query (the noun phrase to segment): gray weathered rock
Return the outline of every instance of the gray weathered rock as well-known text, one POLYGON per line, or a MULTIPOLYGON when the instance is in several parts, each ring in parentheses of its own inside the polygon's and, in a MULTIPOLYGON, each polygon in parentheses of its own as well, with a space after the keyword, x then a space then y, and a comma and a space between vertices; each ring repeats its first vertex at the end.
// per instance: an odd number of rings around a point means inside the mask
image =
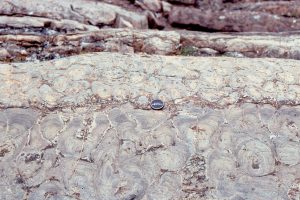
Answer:
POLYGON ((24 17, 4 16, 0 16, 0 27, 21 28, 48 28, 60 30, 64 30, 68 32, 72 32, 72 31, 76 32, 85 31, 95 31, 99 30, 99 28, 95 26, 88 25, 72 20, 60 19, 62 20, 55 20, 47 18, 35 17, 29 17, 31 16, 24 17))
POLYGON ((232 4, 232 5, 231 9, 239 9, 243 10, 245 9, 258 12, 266 12, 277 15, 292 17, 296 17, 299 18, 300 16, 300 9, 299 11, 300 2, 298 1, 264 1, 260 2, 240 2, 236 4, 232 4))
POLYGON ((23 15, 28 16, 41 17, 58 20, 64 20, 62 19, 73 20, 82 23, 86 24, 90 24, 95 26, 112 25, 118 16, 125 18, 136 28, 148 28, 147 17, 144 15, 133 12, 128 11, 117 6, 112 5, 100 2, 79 0, 63 0, 65 1, 58 0, 44 1, 34 0, 26 1, 26 3, 15 0, 4 0, 0 2, 0 14, 5 15, 23 15))
POLYGON ((267 13, 255 12, 251 11, 229 10, 221 11, 210 9, 201 9, 185 7, 173 6, 168 18, 170 23, 174 25, 178 25, 197 26, 199 30, 217 31, 232 32, 273 32, 294 31, 298 31, 300 28, 300 21, 293 17, 288 18, 267 13))
MULTIPOLYGON (((166 101, 199 101, 206 104, 212 104, 218 107, 234 104, 238 102, 267 103, 275 105, 298 105, 300 94, 299 78, 300 74, 299 61, 281 59, 243 59, 219 57, 213 58, 181 57, 170 57, 141 55, 125 55, 114 53, 97 53, 65 58, 56 61, 41 63, 33 63, 29 65, 26 63, 2 64, 0 70, 2 83, 0 88, 1 94, 0 104, 4 107, 10 107, 16 105, 30 106, 32 104, 42 105, 52 107, 71 105, 81 105, 91 101, 109 101, 116 99, 122 101, 137 98, 141 95, 146 96, 157 96, 166 101), (66 89, 59 92, 62 88, 66 89)), ((154 39, 148 43, 159 42, 154 39)))
POLYGON ((172 5, 170 3, 163 1, 162 2, 162 10, 164 14, 165 15, 169 15, 170 11, 171 13, 172 5))
POLYGON ((299 128, 300 124, 300 78, 299 61, 278 59, 218 58, 208 58, 134 55, 125 55, 114 53, 100 53, 83 55, 44 62, 0 64, 0 102, 1 106, 0 115, 0 199, 102 199, 106 200, 131 199, 225 199, 266 199, 295 200, 299 198, 300 146, 299 128), (149 101, 157 97, 165 101, 166 107, 161 111, 149 110, 149 101))
POLYGON ((130 22, 126 20, 122 17, 118 17, 116 21, 115 26, 118 28, 133 28, 133 26, 130 22))
POLYGON ((159 0, 144 0, 142 1, 148 9, 155 12, 159 12, 161 9, 161 1, 159 0))
MULTIPOLYGON (((210 48, 210 54, 225 55, 231 52, 235 52, 246 57, 264 57, 300 59, 299 36, 296 34, 285 34, 287 33, 269 35, 259 34, 235 34, 207 33, 184 31, 168 31, 117 29, 102 29, 98 31, 86 31, 75 34, 55 34, 51 35, 31 34, 5 34, 0 36, 0 61, 4 61, 45 60, 77 54, 89 52, 99 52, 103 51, 128 53, 133 52, 138 53, 142 52, 150 54, 175 55, 181 54, 184 55, 203 55, 203 48, 210 48), (189 53, 185 54, 187 48, 189 53)), ((118 25, 130 25, 128 21, 124 21, 118 25)))
POLYGON ((133 28, 172 29, 166 18, 174 19, 174 10, 180 9, 184 10, 178 24, 173 24, 184 29, 186 24, 179 22, 188 16, 189 27, 198 30, 202 28, 239 31, 260 30, 276 31, 285 29, 298 31, 298 11, 292 2, 277 2, 271 1, 259 3, 254 0, 231 0, 234 4, 220 0, 177 0, 171 3, 149 0, 139 1, 134 4, 128 1, 108 0, 101 1, 93 0, 28 0, 24 1, 2 0, 0 6, 0 200, 30 199, 153 200, 159 199, 174 200, 300 200, 300 61, 299 36, 295 32, 273 34, 251 33, 244 34, 230 33, 207 33, 183 31, 160 31, 138 30, 133 28), (164 110, 152 110, 149 104, 154 99, 161 99, 165 104, 164 110), (203 12, 190 15, 194 10, 203 12), (112 29, 112 27, 123 27, 127 29, 112 29), (204 55, 220 57, 195 57, 204 55), (253 58, 249 57, 274 57, 270 58, 253 58))
POLYGON ((237 52, 244 55, 248 57, 272 57, 281 58, 300 59, 300 50, 298 42, 300 39, 298 33, 292 34, 288 34, 284 33, 278 34, 250 34, 252 33, 244 34, 235 34, 213 33, 204 33, 194 32, 180 31, 181 39, 181 44, 183 47, 188 46, 193 46, 199 48, 206 48, 208 47, 217 51, 223 54, 227 52, 237 52))
POLYGON ((0 57, 1 61, 22 61, 28 59, 36 60, 36 55, 39 60, 50 59, 54 59, 58 55, 62 57, 87 52, 97 52, 101 51, 118 52, 124 52, 128 53, 133 52, 142 52, 152 54, 173 55, 179 52, 180 45, 180 36, 178 33, 171 31, 166 32, 152 31, 143 31, 127 29, 103 29, 93 32, 86 32, 78 34, 63 34, 47 36, 39 35, 4 35, 0 36, 0 50, 3 49, 3 57, 0 57), (9 54, 4 51, 5 49, 9 54))

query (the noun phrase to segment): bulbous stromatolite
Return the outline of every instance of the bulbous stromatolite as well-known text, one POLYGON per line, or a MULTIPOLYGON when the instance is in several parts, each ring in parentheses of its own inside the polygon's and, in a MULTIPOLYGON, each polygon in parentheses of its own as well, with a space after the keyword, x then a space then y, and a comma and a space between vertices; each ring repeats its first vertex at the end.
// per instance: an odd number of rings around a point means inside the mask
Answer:
POLYGON ((235 151, 239 168, 244 172, 241 172, 252 176, 262 176, 270 174, 274 172, 275 166, 275 159, 271 149, 270 146, 259 140, 254 138, 249 138, 248 139, 246 135, 241 135, 241 138, 236 141, 235 144, 237 145, 235 151))
POLYGON ((1 91, 0 104, 0 163, 0 199, 38 199, 42 198, 107 200, 130 199, 242 199, 298 199, 299 162, 299 93, 299 61, 274 59, 224 58, 203 58, 160 56, 147 57, 143 55, 125 55, 110 53, 98 53, 65 58, 50 62, 2 64, 0 68, 1 91), (151 110, 147 101, 156 97, 162 99, 166 104, 165 108, 159 111, 151 110), (42 92, 41 87, 52 93, 42 92), (268 91, 256 89, 268 87, 268 91), (68 82, 64 88, 63 80, 68 82), (72 73, 72 69, 79 73, 72 73))
MULTIPOLYGON (((177 114, 171 118, 164 117, 172 115, 172 111, 139 111, 129 104, 110 106, 100 111, 97 105, 88 108, 68 109, 61 111, 44 114, 23 109, 11 109, 0 113, 3 118, 12 120, 5 123, 10 127, 24 127, 23 140, 13 154, 5 153, 4 149, 10 152, 8 140, 2 142, 1 151, 2 171, 6 173, 0 180, 6 184, 1 188, 21 185, 31 189, 28 195, 32 198, 37 198, 46 194, 60 198, 64 198, 69 195, 75 197, 78 193, 82 198, 97 199, 125 199, 135 197, 139 199, 167 198, 184 199, 196 198, 201 199, 219 197, 216 199, 245 197, 253 199, 263 196, 267 198, 294 199, 297 194, 295 183, 291 183, 294 179, 282 179, 280 170, 288 170, 287 164, 294 166, 293 171, 300 171, 294 160, 285 158, 295 155, 294 150, 284 151, 284 155, 280 150, 285 147, 277 146, 275 151, 274 139, 271 132, 255 133, 251 132, 243 133, 236 132, 232 122, 214 124, 214 128, 209 131, 211 123, 208 116, 213 116, 214 121, 222 122, 224 118, 221 112, 198 107, 181 105, 177 114), (198 128, 192 133, 200 135, 196 137, 187 136, 185 131, 198 121, 198 128), (290 186, 288 190, 275 188, 278 181, 290 186), (203 140, 201 144, 211 144, 199 147, 197 140, 203 140), (35 114, 36 118, 28 117, 28 113, 35 114), (148 113, 151 117, 141 118, 148 113)), ((3 200, 7 197, 14 198, 8 191, 0 195, 3 200)), ((231 107, 230 112, 240 113, 241 107, 231 107)), ((19 190, 16 186, 15 195, 21 195, 27 191, 19 190)), ((255 111, 258 118, 261 107, 257 107, 255 111)), ((273 119, 267 119, 262 125, 266 125, 273 119)), ((275 114, 277 110, 273 108, 271 113, 275 114)), ((241 116, 236 122, 244 120, 241 116)), ((258 128, 261 124, 252 124, 258 128)), ((293 110, 300 110, 298 106, 293 110)), ((280 114, 275 118, 281 118, 280 114)))

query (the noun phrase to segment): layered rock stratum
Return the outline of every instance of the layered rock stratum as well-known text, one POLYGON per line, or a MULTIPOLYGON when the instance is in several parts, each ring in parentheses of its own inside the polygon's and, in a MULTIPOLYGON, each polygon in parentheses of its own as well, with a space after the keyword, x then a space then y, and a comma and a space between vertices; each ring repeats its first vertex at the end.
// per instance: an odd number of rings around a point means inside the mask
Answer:
POLYGON ((25 4, 15 0, 5 0, 0 3, 0 199, 9 200, 19 199, 30 200, 51 199, 132 200, 300 200, 300 52, 297 26, 298 11, 293 5, 293 1, 237 1, 160 0, 128 1, 97 1, 87 0, 65 1, 46 1, 27 0, 25 4), (261 13, 265 20, 277 20, 276 23, 291 21, 295 25, 267 26, 268 31, 281 31, 286 28, 288 32, 268 33, 250 19, 253 14, 261 13), (217 17, 202 30, 211 31, 221 27, 220 31, 253 31, 245 33, 216 33, 182 30, 184 24, 194 30, 203 25, 203 17, 210 19, 218 12, 225 13, 226 17, 217 17), (160 99, 166 104, 162 110, 152 110, 149 103, 154 99, 160 99), (231 19, 246 14, 245 21, 236 23, 231 19), (190 20, 174 21, 179 14, 190 20), (223 20, 222 24, 213 24, 219 20, 223 20), (197 12, 205 8, 207 13, 197 12), (190 16, 195 10, 198 14, 190 16), (147 30, 154 28, 166 30, 147 30))

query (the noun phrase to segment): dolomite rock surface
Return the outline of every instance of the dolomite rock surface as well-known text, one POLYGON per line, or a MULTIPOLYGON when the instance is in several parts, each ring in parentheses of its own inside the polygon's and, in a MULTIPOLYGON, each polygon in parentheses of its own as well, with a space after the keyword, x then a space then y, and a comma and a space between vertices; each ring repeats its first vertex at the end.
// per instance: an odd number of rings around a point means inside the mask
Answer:
MULTIPOLYGON (((43 1, 35 0, 27 0, 23 1, 13 0, 4 0, 0 2, 0 14, 9 16, 13 15, 20 16, 26 16, 33 17, 31 21, 35 21, 35 17, 40 17, 51 20, 46 24, 51 24, 53 20, 67 20, 71 23, 72 21, 77 24, 95 26, 94 28, 113 25, 117 17, 120 16, 125 18, 136 28, 148 28, 148 23, 146 15, 128 11, 118 6, 107 4, 102 2, 98 2, 86 0, 68 0, 64 1, 56 0, 47 0, 43 1)), ((36 20, 40 22, 40 18, 36 20)), ((8 28, 11 24, 7 24, 8 28)))
POLYGON ((182 57, 150 55, 130 55, 115 53, 94 53, 42 62, 0 64, 0 195, 0 199, 100 199, 106 200, 195 199, 245 199, 252 200, 263 199, 298 200, 300 195, 300 138, 299 134, 300 122, 300 61, 287 59, 207 57, 182 57), (153 98, 161 98, 167 105, 162 111, 150 110, 149 103, 153 98))
MULTIPOLYGON (((186 31, 166 31, 148 30, 126 29, 122 28, 118 29, 107 28, 94 31, 82 31, 79 33, 65 33, 59 32, 48 35, 43 34, 44 30, 36 32, 14 34, 5 30, 2 35, 0 30, 0 62, 10 62, 51 60, 52 59, 85 53, 94 52, 110 52, 133 53, 141 53, 167 55, 211 56, 231 56, 240 55, 240 57, 258 57, 283 58, 300 60, 300 39, 299 34, 293 33, 276 33, 270 34, 262 33, 258 34, 248 33, 209 33, 186 31)), ((68 20, 60 21, 57 25, 68 27, 72 25, 64 22, 68 20)), ((14 24, 17 26, 20 21, 24 22, 24 19, 15 17, 14 24)), ((40 26, 34 23, 30 26, 40 26)), ((6 17, 1 17, 7 19, 14 20, 6 17)), ((31 24, 30 20, 26 23, 31 24)), ((78 28, 85 28, 83 27, 79 26, 78 28)), ((44 21, 40 18, 41 22, 44 21)))

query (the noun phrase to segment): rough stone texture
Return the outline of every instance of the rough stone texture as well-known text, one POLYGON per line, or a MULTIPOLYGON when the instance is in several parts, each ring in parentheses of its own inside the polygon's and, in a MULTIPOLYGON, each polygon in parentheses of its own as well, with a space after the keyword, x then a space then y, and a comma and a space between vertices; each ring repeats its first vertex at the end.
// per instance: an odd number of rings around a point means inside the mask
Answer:
POLYGON ((130 22, 126 20, 122 17, 118 17, 116 20, 116 22, 115 27, 120 28, 133 28, 133 26, 130 22))
POLYGON ((203 48, 209 48, 217 51, 219 55, 235 52, 242 55, 246 57, 270 57, 281 58, 300 59, 300 52, 299 43, 300 39, 299 34, 295 33, 294 35, 290 34, 280 33, 282 34, 259 34, 255 33, 251 34, 235 34, 213 33, 209 33, 189 32, 183 31, 185 32, 179 32, 181 36, 181 40, 182 50, 184 50, 184 47, 193 47, 200 48, 200 50, 196 49, 192 51, 193 54, 197 53, 203 48))
POLYGON ((56 30, 70 32, 91 31, 95 31, 100 29, 98 27, 84 24, 78 22, 73 20, 55 20, 46 18, 34 17, 28 17, 0 16, 0 28, 2 28, 9 27, 14 29, 23 28, 30 28, 35 29, 50 28, 56 30))
POLYGON ((273 32, 292 31, 296 31, 300 29, 300 21, 295 18, 287 18, 279 16, 266 13, 262 13, 249 11, 232 10, 222 11, 216 11, 212 9, 206 10, 194 8, 184 7, 179 7, 173 6, 171 11, 169 15, 169 23, 176 25, 195 25, 199 26, 199 30, 217 31, 236 32, 273 32))
MULTIPOLYGON (((147 7, 145 8, 155 12, 159 12, 161 9, 161 1, 159 0, 143 0, 143 2, 142 0, 143 4, 147 7)), ((139 2, 138 0, 137 2, 139 2)))
POLYGON ((100 1, 94 0, 1 0, 0 5, 0 106, 0 200, 68 199, 85 200, 239 200, 300 200, 300 60, 299 37, 296 32, 267 34, 263 33, 200 33, 177 30, 184 28, 205 31, 290 31, 299 29, 299 15, 298 3, 293 1, 265 2, 258 0, 180 0, 167 2, 158 0, 131 1, 107 0, 100 1), (158 98, 166 102, 163 111, 150 110, 150 100, 158 98), (175 31, 160 31, 138 30, 134 28, 174 29, 179 28, 175 31), (189 57, 202 55, 215 57, 189 57))
POLYGON ((172 5, 170 3, 163 1, 162 2, 162 10, 164 14, 165 15, 169 15, 170 11, 171 13, 172 5))
POLYGON ((3 64, 0 69, 2 83, 0 88, 1 96, 0 103, 2 107, 38 105, 42 104, 51 108, 69 105, 82 105, 90 101, 133 100, 140 96, 159 97, 166 101, 195 101, 219 107, 230 105, 240 102, 270 103, 274 105, 298 105, 300 97, 300 87, 299 83, 300 73, 299 66, 300 62, 295 60, 265 59, 243 59, 219 57, 214 58, 180 57, 170 57, 139 55, 125 55, 114 53, 97 53, 71 57, 50 62, 38 63, 3 64))
POLYGON ((112 25, 118 16, 125 18, 136 28, 148 28, 147 20, 147 16, 137 13, 128 11, 117 6, 112 5, 100 2, 80 0, 63 0, 65 1, 57 0, 47 0, 43 1, 35 0, 27 0, 23 1, 15 0, 4 0, 0 2, 0 15, 18 15, 40 17, 59 20, 64 19, 73 20, 81 23, 94 25, 95 26, 112 25))
POLYGON ((3 32, 2 27, 6 27, 4 31, 13 33, 38 31, 40 29, 46 29, 46 33, 50 34, 64 31, 70 33, 79 32, 83 29, 96 29, 106 27, 122 27, 144 29, 148 28, 153 29, 185 29, 208 32, 214 31, 239 32, 249 31, 262 32, 266 31, 273 32, 299 30, 299 23, 300 17, 299 2, 290 0, 282 1, 264 1, 256 0, 252 1, 216 0, 170 0, 166 1, 154 0, 68 0, 61 1, 59 0, 27 0, 23 1, 15 0, 2 0, 0 3, 0 15, 8 17, 7 19, 0 19, 0 33, 3 32), (33 22, 33 26, 25 22, 33 22), (17 24, 11 23, 18 20, 17 24), (10 23, 5 24, 6 21, 10 23))
MULTIPOLYGON (((46 35, 39 32, 25 33, 13 35, 14 34, 6 34, 0 35, 0 61, 8 62, 15 61, 48 60, 82 53, 107 51, 112 52, 116 52, 131 53, 129 52, 167 55, 185 55, 200 56, 198 55, 219 56, 226 55, 244 57, 264 57, 300 59, 300 47, 299 43, 300 39, 297 34, 277 33, 272 35, 260 34, 238 34, 206 33, 186 31, 168 31, 117 29, 102 29, 98 31, 82 31, 82 33, 65 34, 59 33, 55 33, 51 35, 46 35)), ((131 24, 123 19, 120 19, 118 25, 126 25, 130 26, 131 24)))
POLYGON ((258 12, 267 12, 273 14, 289 17, 295 17, 299 18, 300 16, 300 2, 298 1, 267 1, 263 2, 251 2, 232 4, 232 9, 245 9, 258 12))
POLYGON ((294 200, 299 199, 300 159, 300 139, 299 135, 300 121, 300 79, 299 61, 275 59, 173 57, 167 56, 125 55, 114 53, 97 53, 77 56, 44 62, 0 64, 0 102, 1 106, 0 115, 0 199, 101 199, 105 200, 134 199, 148 200, 153 199, 246 199, 250 200, 265 199, 294 200), (149 100, 158 97, 165 101, 167 107, 162 111, 149 110, 149 100))
POLYGON ((102 51, 117 52, 124 52, 128 53, 133 52, 141 52, 151 54, 173 55, 179 52, 180 45, 180 36, 178 33, 171 31, 166 32, 152 31, 143 31, 127 29, 102 29, 95 32, 86 32, 78 34, 57 34, 49 36, 41 35, 26 35, 28 34, 20 35, 0 35, 0 46, 3 51, 0 51, 0 61, 15 61, 34 60, 38 59, 41 60, 50 59, 88 52, 98 52, 102 51))

